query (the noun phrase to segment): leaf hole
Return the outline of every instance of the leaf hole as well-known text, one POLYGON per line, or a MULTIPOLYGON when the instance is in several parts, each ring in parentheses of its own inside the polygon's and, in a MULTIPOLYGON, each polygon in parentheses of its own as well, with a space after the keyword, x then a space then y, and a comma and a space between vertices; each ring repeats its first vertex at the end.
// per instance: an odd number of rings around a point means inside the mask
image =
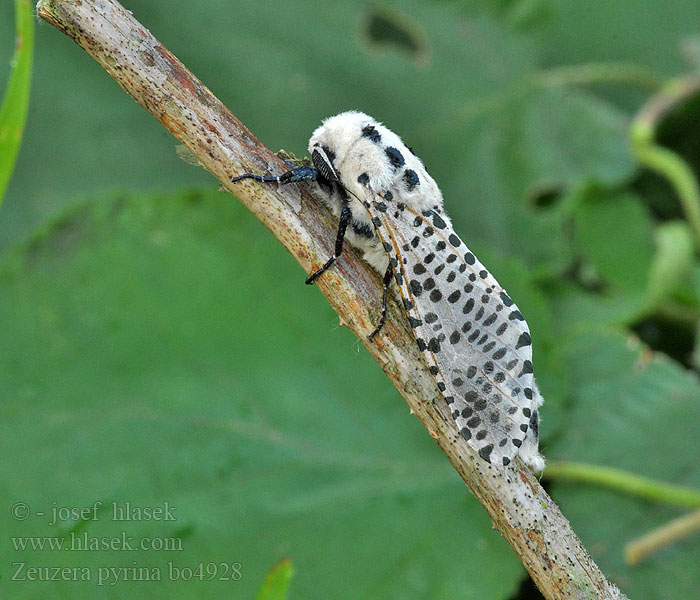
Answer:
POLYGON ((385 50, 394 48, 411 59, 417 61, 424 61, 428 54, 426 38, 418 24, 414 22, 404 13, 391 9, 375 6, 368 8, 365 14, 362 27, 362 37, 372 48, 385 50))

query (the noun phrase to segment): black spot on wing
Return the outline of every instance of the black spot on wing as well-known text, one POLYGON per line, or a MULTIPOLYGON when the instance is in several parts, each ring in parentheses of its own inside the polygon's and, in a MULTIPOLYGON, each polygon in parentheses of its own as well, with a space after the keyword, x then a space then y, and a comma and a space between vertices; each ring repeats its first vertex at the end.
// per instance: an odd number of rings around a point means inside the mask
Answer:
MULTIPOLYGON (((446 222, 436 213, 434 211, 431 216, 433 224, 436 228, 441 230, 446 228, 447 226, 446 222)), ((444 241, 440 241, 442 242, 438 242, 439 249, 443 249, 446 247, 444 241)))
POLYGON ((521 373, 517 376, 519 377, 523 376, 525 374, 529 374, 533 373, 533 368, 532 364, 530 360, 526 360, 523 363, 522 369, 521 373))
POLYGON ((459 290, 455 290, 449 295, 447 299, 449 303, 453 304, 458 301, 461 295, 461 293, 459 290))
POLYGON ((423 290, 422 286, 420 282, 416 280, 410 280, 409 282, 409 286, 413 295, 417 297, 420 296, 423 290))
POLYGON ((485 460, 490 463, 490 457, 491 453, 493 450, 493 444, 488 444, 478 450, 478 454, 485 460))
POLYGON ((496 351, 493 355, 494 360, 499 360, 503 358, 506 354, 506 348, 500 348, 500 349, 496 351))
POLYGON ((529 333, 527 332, 523 332, 520 336, 516 345, 516 350, 522 347, 531 345, 531 338, 529 333))
POLYGON ((442 294, 439 289, 435 289, 431 291, 430 296, 430 300, 435 303, 439 302, 442 298, 442 294))
POLYGON ((504 292, 500 292, 500 297, 506 307, 510 307, 513 303, 512 299, 504 292))
POLYGON ((465 304, 463 308, 463 313, 465 314, 469 314, 467 313, 471 312, 474 307, 475 303, 474 299, 470 297, 465 304))

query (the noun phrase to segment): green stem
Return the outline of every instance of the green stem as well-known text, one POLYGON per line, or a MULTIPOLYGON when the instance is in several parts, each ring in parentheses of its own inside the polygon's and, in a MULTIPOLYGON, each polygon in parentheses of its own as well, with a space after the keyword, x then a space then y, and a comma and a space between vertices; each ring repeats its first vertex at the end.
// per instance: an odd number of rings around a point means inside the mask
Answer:
POLYGON ((628 564, 635 565, 654 553, 675 543, 691 535, 700 530, 700 510, 678 518, 654 530, 647 534, 628 543, 625 548, 625 559, 628 564))
POLYGON ((652 98, 639 112, 632 123, 630 130, 630 139, 633 152, 641 164, 665 177, 676 191, 696 241, 696 247, 700 249, 700 188, 691 168, 678 154, 658 144, 655 139, 656 130, 662 119, 684 102, 700 93, 700 82, 691 78, 670 81, 661 93, 652 98))
POLYGON ((700 491, 670 484, 636 475, 622 470, 580 463, 552 461, 548 462, 543 476, 549 480, 567 480, 591 483, 652 501, 694 508, 700 508, 700 491))
POLYGON ((608 83, 621 83, 635 85, 639 87, 656 91, 662 86, 663 80, 653 73, 634 64, 618 63, 592 63, 555 68, 541 72, 534 77, 534 81, 540 85, 548 87, 572 85, 584 85, 608 83))
POLYGON ((696 243, 700 248, 700 189, 692 171, 685 161, 677 154, 668 149, 651 142, 641 144, 633 143, 636 156, 640 162, 649 168, 666 177, 678 195, 689 224, 692 228, 696 243))
POLYGON ((510 88, 500 90, 496 93, 472 100, 464 109, 461 117, 466 120, 476 119, 505 105, 515 96, 525 94, 533 88, 561 87, 569 85, 585 85, 609 83, 635 85, 641 88, 657 91, 663 86, 663 79, 650 71, 629 63, 592 63, 555 68, 530 74, 525 79, 516 81, 510 88))

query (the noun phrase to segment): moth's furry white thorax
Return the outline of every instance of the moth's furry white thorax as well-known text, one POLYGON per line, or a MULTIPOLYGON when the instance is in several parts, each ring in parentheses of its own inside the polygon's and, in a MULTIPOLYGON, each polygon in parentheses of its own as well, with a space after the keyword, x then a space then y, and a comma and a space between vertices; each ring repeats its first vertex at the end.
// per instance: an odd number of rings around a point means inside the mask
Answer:
MULTIPOLYGON (((417 212, 433 209, 442 211, 443 197, 438 187, 421 162, 396 134, 371 117, 361 112, 348 111, 326 119, 313 133, 309 142, 309 152, 318 147, 331 150, 334 155, 331 162, 348 192, 360 199, 376 199, 376 194, 385 195, 387 191, 391 192, 392 202, 402 202, 417 212), (418 184, 409 190, 402 177, 407 169, 414 171, 418 178, 418 184), (398 156, 403 158, 404 164, 395 166, 389 161, 385 152, 388 147, 398 150, 398 156), (374 142, 371 135, 359 135, 361 131, 368 126, 373 128, 381 138, 380 144, 374 142), (366 174, 369 181, 364 185, 357 180, 366 174)), ((356 217, 363 212, 358 210, 356 217)))
POLYGON ((391 207, 401 203, 418 213, 433 210, 443 215, 449 223, 447 216, 442 213, 443 198, 439 188, 422 163, 403 142, 400 137, 369 115, 356 111, 348 111, 325 119, 311 136, 308 148, 311 155, 317 149, 327 158, 347 195, 339 194, 337 190, 321 196, 335 215, 339 216, 342 206, 347 204, 352 214, 352 222, 347 234, 352 244, 364 251, 364 258, 380 273, 384 272, 388 263, 387 255, 374 230, 371 215, 365 203, 373 205, 380 199, 391 207), (412 186, 406 179, 410 174, 412 186))

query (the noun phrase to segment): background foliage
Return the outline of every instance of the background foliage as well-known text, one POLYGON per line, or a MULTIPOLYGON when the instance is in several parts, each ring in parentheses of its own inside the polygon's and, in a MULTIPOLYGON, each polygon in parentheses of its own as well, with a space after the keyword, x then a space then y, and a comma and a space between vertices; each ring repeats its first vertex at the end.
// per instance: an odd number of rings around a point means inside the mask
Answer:
MULTIPOLYGON (((111 502, 176 506, 176 522, 113 522, 107 509, 98 521, 63 522, 53 526, 38 516, 19 522, 0 510, 0 528, 11 536, 65 536, 86 531, 92 536, 171 536, 183 539, 182 553, 18 551, 3 542, 0 587, 15 597, 97 597, 125 593, 155 597, 252 598, 271 566, 288 555, 296 566, 289 597, 537 598, 520 564, 385 377, 338 321, 317 290, 302 285, 303 273, 264 229, 206 173, 178 160, 171 136, 121 91, 80 49, 46 24, 38 24, 32 97, 25 138, 0 216, 0 466, 2 507, 25 501, 33 511, 111 502), (241 563, 243 578, 236 582, 89 583, 11 582, 12 562, 30 565, 157 567, 167 580, 168 564, 241 563)), ((542 432, 546 458, 606 465, 696 488, 700 485, 696 438, 700 412, 696 323, 700 314, 700 273, 693 234, 669 180, 642 169, 628 142, 635 115, 672 77, 697 74, 700 51, 700 6, 695 2, 529 0, 517 2, 436 2, 254 3, 211 1, 197 6, 174 0, 167 4, 133 1, 123 3, 269 146, 303 153, 308 135, 323 117, 354 107, 378 117, 414 147, 441 186, 457 230, 516 300, 531 326, 535 349, 535 371, 545 398, 542 432)), ((678 509, 579 484, 553 483, 549 489, 603 570, 634 599, 691 598, 699 586, 700 543, 691 537, 634 568, 623 564, 624 543, 682 513, 678 509)), ((653 122, 657 137, 697 171, 700 110, 692 98, 653 122)), ((14 35, 8 6, 0 23, 0 51, 10 57, 14 35)), ((1 62, 0 81, 8 80, 9 63, 1 62)))

